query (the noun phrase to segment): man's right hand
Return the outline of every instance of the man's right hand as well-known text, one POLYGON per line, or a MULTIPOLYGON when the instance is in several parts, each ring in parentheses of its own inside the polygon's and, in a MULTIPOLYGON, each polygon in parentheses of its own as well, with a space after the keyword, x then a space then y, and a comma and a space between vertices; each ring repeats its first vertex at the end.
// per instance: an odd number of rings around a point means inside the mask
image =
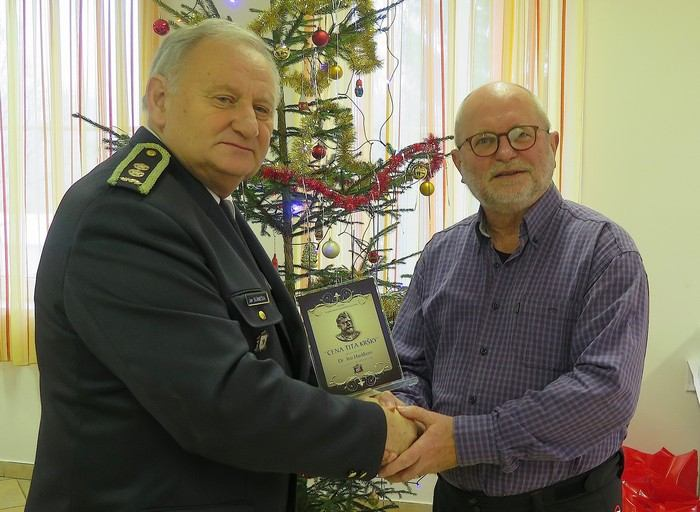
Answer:
POLYGON ((369 397, 361 397, 362 400, 374 402, 381 406, 385 414, 387 425, 387 435, 384 454, 381 464, 383 466, 393 461, 399 455, 409 448, 418 436, 419 428, 415 422, 404 417, 396 410, 397 406, 403 404, 390 393, 387 394, 394 398, 398 403, 392 401, 383 394, 369 397))

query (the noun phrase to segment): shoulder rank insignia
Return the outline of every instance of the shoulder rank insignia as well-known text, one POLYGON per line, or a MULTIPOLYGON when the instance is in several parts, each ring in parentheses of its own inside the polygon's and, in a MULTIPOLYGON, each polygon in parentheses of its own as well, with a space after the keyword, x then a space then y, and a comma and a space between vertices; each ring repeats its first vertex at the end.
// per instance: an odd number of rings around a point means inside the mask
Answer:
POLYGON ((108 180, 109 185, 119 186, 135 190, 144 195, 149 193, 159 177, 170 161, 170 153, 163 147, 156 143, 138 143, 134 147, 116 168, 108 180))

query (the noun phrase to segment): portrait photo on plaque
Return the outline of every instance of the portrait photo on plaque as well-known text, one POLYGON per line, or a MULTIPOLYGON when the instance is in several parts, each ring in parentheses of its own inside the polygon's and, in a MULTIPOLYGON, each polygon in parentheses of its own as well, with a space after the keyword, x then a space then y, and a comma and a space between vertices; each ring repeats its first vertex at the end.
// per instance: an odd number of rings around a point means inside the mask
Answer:
POLYGON ((389 326, 382 310, 374 278, 367 278, 313 291, 297 297, 303 322, 308 336, 312 361, 319 385, 334 394, 353 394, 371 389, 388 389, 394 383, 401 381, 403 374, 391 339, 389 326))

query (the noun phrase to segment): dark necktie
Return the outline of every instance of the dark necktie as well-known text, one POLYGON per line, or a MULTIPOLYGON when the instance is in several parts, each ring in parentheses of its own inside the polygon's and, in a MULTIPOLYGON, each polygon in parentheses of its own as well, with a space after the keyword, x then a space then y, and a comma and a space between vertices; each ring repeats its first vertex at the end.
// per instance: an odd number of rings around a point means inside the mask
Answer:
POLYGON ((241 229, 236 220, 236 212, 233 203, 230 199, 221 199, 219 203, 220 208, 223 210, 224 214, 229 221, 239 239, 240 243, 244 249, 238 254, 241 256, 245 263, 254 274, 267 281, 261 273, 252 253, 244 237, 241 229))
POLYGON ((242 232, 236 220, 236 215, 234 206, 232 201, 228 199, 220 199, 219 205, 227 218, 232 225, 237 234, 244 240, 242 232))

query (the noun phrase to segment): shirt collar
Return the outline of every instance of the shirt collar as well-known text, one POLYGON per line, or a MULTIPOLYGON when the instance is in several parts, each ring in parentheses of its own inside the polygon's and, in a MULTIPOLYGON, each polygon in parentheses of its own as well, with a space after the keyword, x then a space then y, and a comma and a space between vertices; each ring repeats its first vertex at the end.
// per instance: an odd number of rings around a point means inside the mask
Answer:
POLYGON ((545 233, 548 226, 554 217, 554 215, 562 202, 562 197, 553 182, 548 189, 530 208, 526 213, 520 228, 521 237, 525 236, 532 242, 537 245, 540 240, 544 238, 545 233))

